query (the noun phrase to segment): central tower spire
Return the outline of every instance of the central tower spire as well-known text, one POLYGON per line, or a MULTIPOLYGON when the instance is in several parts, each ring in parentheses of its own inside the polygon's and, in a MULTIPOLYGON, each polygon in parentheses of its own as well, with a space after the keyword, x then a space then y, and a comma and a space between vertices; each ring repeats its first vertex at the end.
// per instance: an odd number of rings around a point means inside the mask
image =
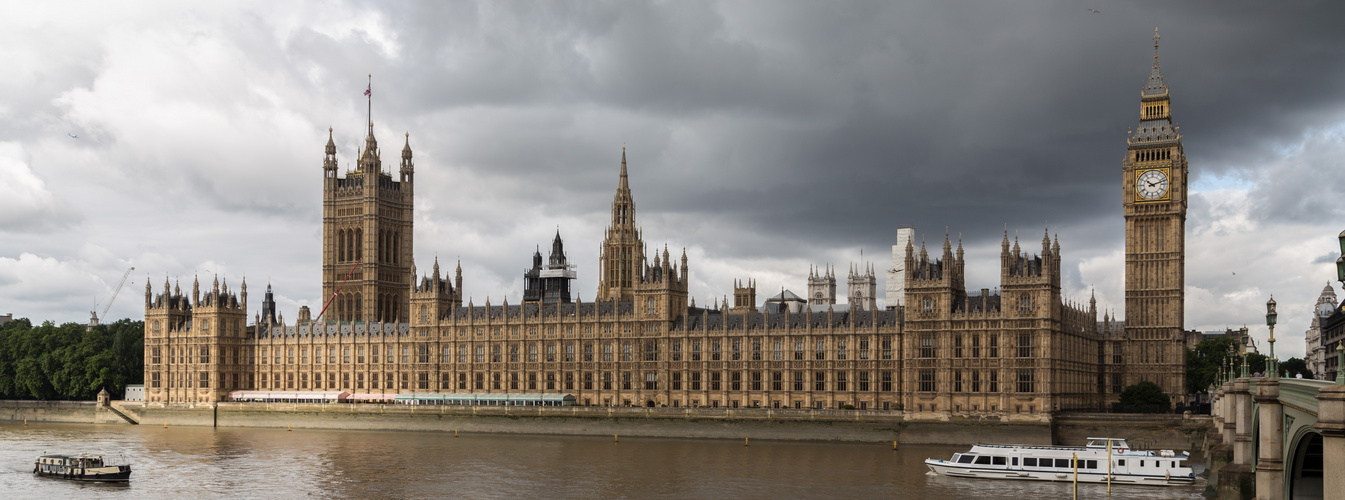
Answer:
POLYGON ((639 274, 644 258, 643 252, 644 246, 640 232, 635 223, 635 204, 629 186, 625 146, 623 144, 618 187, 613 199, 611 223, 607 229, 600 257, 601 270, 598 295, 599 300, 633 300, 633 287, 639 279, 639 274))

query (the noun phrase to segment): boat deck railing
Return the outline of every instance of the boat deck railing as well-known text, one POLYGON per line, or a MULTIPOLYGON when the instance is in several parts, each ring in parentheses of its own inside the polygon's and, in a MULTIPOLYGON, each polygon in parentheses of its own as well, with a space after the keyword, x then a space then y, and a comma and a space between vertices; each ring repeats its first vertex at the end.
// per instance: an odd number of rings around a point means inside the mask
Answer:
MULTIPOLYGON (((1101 451, 1107 448, 1097 448, 1062 446, 1013 445, 985 444, 978 444, 974 446, 990 448, 1013 449, 1036 450, 1063 451, 1083 451, 1094 450, 1101 451)), ((1123 448, 1113 447, 1113 453, 1118 456, 1124 456, 1133 457, 1137 456, 1182 459, 1189 459, 1189 455, 1183 454, 1175 454, 1171 457, 1163 456, 1159 451, 1126 449, 1127 451, 1117 451, 1123 448)))

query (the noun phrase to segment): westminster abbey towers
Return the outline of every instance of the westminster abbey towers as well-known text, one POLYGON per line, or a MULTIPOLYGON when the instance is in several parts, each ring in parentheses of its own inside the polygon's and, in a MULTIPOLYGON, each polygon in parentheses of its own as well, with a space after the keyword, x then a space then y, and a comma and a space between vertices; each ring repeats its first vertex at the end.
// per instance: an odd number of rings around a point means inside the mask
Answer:
POLYGON ((339 177, 335 144, 330 135, 325 150, 323 196, 323 299, 327 317, 340 321, 409 321, 408 294, 413 265, 413 182, 414 172, 409 137, 402 151, 399 180, 395 180, 382 168, 381 157, 371 121, 363 150, 359 155, 355 170, 346 172, 345 178, 339 177))
POLYGON ((1187 207, 1188 168, 1179 132, 1172 119, 1169 94, 1160 69, 1158 50, 1159 35, 1155 30, 1154 41, 1155 52, 1150 74, 1141 94, 1140 123, 1129 136, 1127 153, 1122 165, 1123 201, 1125 224, 1125 355, 1127 367, 1126 386, 1147 380, 1155 382, 1167 393, 1175 396, 1185 394, 1184 295, 1185 226, 1187 207))

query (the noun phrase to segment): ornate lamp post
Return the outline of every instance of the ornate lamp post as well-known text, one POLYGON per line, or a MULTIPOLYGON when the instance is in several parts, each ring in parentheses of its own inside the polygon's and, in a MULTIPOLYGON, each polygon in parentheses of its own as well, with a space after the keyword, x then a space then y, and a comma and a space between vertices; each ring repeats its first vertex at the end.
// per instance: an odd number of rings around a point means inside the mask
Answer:
MULTIPOLYGON (((1337 369, 1336 384, 1345 384, 1345 337, 1337 342, 1337 369)), ((1345 288, 1345 230, 1338 235, 1338 239, 1341 250, 1341 256, 1337 259, 1336 264, 1338 275, 1338 279, 1345 288)), ((1345 308, 1344 303, 1341 308, 1345 308)))
POLYGON ((1273 334, 1273 330, 1276 323, 1277 314, 1276 309, 1276 303, 1273 299, 1273 294, 1267 304, 1266 322, 1269 329, 1269 356, 1267 360, 1267 373, 1271 374, 1276 377, 1279 377, 1278 364, 1274 352, 1274 346, 1275 340, 1273 334))
POLYGON ((1241 339, 1242 346, 1241 351, 1241 377, 1249 377, 1249 367, 1247 359, 1247 346, 1250 340, 1248 334, 1244 333, 1241 339))

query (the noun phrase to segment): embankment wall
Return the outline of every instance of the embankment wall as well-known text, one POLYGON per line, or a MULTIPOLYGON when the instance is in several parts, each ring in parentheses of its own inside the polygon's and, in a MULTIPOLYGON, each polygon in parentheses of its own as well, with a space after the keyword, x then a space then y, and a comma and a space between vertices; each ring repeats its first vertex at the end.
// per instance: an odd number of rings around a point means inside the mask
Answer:
MULTIPOLYGON (((1126 437, 1135 448, 1200 449, 1209 426, 1208 418, 1160 415, 1058 414, 1050 424, 955 418, 947 421, 909 421, 897 412, 876 412, 828 410, 618 408, 590 407, 471 407, 353 404, 256 403, 220 403, 216 404, 121 406, 125 414, 145 425, 372 430, 561 435, 615 435, 633 437, 798 440, 967 445, 978 443, 1060 444, 1078 445, 1091 436, 1126 437)), ((0 401, 0 421, 128 424, 113 413, 91 403, 0 401)))
POLYGON ((1052 423, 1052 440, 1057 444, 1079 445, 1089 437, 1125 437, 1129 445, 1136 449, 1166 449, 1199 452, 1205 449, 1206 435, 1212 428, 1212 422, 1209 416, 1190 416, 1163 414, 1062 414, 1056 415, 1052 423))
POLYGON ((97 424, 128 424, 122 418, 104 408, 98 408, 95 402, 88 401, 0 401, 0 421, 19 422, 39 422, 97 424))
POLYGON ((614 435, 636 437, 698 438, 890 442, 917 444, 968 444, 980 442, 1019 442, 1049 445, 1050 429, 1047 424, 968 421, 909 422, 897 414, 880 414, 850 411, 749 409, 677 409, 566 407, 476 407, 275 403, 221 403, 214 405, 177 405, 141 408, 139 418, 147 425, 211 425, 233 427, 381 430, 560 435, 614 435))

